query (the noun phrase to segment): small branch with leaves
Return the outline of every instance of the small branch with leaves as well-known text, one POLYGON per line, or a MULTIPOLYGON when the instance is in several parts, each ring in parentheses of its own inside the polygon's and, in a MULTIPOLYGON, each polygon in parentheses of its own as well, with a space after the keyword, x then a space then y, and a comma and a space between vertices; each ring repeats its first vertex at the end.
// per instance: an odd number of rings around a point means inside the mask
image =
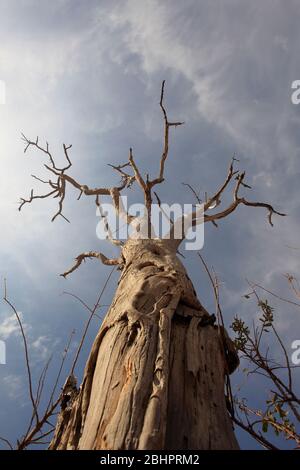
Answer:
MULTIPOLYGON (((235 345, 242 358, 249 365, 244 370, 248 377, 255 375, 262 376, 271 383, 270 391, 271 396, 266 399, 266 410, 255 410, 250 407, 245 400, 235 397, 235 406, 236 412, 235 423, 248 432, 259 442, 268 448, 274 448, 268 435, 269 446, 266 446, 267 439, 261 435, 266 433, 272 428, 276 436, 283 435, 286 439, 295 443, 296 448, 300 448, 300 436, 296 429, 300 421, 300 400, 294 388, 293 371, 297 366, 291 365, 286 348, 275 325, 274 314, 274 309, 267 300, 260 297, 257 288, 266 289, 253 283, 249 283, 251 291, 245 295, 246 300, 253 296, 260 311, 259 325, 253 325, 251 329, 245 321, 236 316, 231 326, 235 334, 235 345), (262 344, 268 344, 271 340, 270 336, 265 342, 261 340, 272 333, 283 354, 283 361, 279 363, 270 357, 268 346, 263 348, 262 344)), ((274 295, 284 302, 288 301, 275 294, 274 295)))

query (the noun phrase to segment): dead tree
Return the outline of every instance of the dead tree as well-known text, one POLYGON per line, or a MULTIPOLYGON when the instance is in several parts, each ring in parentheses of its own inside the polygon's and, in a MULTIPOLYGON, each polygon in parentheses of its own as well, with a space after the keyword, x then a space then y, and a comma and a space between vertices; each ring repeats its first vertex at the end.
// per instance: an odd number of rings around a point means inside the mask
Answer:
MULTIPOLYGON (((100 197, 110 196, 116 212, 127 224, 135 227, 135 235, 147 228, 148 237, 133 236, 124 242, 114 239, 107 223, 107 238, 121 248, 117 259, 109 259, 102 253, 88 251, 77 256, 75 264, 61 276, 68 277, 86 258, 94 258, 106 265, 117 265, 121 273, 116 293, 91 349, 80 388, 63 407, 57 421, 56 431, 49 449, 238 449, 224 391, 225 377, 238 366, 238 356, 224 328, 215 324, 215 316, 208 313, 199 300, 183 265, 177 256, 179 247, 185 238, 186 230, 180 238, 174 236, 176 226, 183 226, 184 218, 172 222, 168 238, 153 236, 151 217, 153 188, 165 180, 165 164, 168 156, 170 128, 181 126, 183 122, 170 122, 164 104, 164 85, 163 81, 160 99, 164 125, 164 143, 157 176, 152 179, 141 174, 130 148, 128 163, 111 167, 121 175, 120 186, 92 188, 75 180, 68 172, 72 165, 69 155, 70 146, 62 145, 67 164, 60 168, 56 165, 48 144, 44 147, 39 144, 39 139, 32 141, 23 136, 26 143, 25 151, 32 146, 44 153, 49 160, 44 166, 50 174, 50 180, 39 180, 50 187, 48 193, 35 196, 32 190, 29 199, 22 199, 20 208, 38 198, 58 197, 58 209, 51 221, 63 215, 63 204, 68 185, 76 188, 81 196, 93 196, 101 212, 100 197), (120 196, 121 192, 135 183, 144 193, 145 217, 133 217, 124 208, 120 196)), ((244 181, 245 174, 234 170, 234 161, 232 161, 225 181, 212 197, 207 197, 203 208, 190 214, 189 227, 204 222, 214 222, 231 214, 239 205, 266 208, 271 226, 273 213, 281 215, 269 204, 249 201, 240 195, 241 188, 247 186, 244 181), (233 201, 229 206, 217 211, 223 192, 234 179, 233 201)))

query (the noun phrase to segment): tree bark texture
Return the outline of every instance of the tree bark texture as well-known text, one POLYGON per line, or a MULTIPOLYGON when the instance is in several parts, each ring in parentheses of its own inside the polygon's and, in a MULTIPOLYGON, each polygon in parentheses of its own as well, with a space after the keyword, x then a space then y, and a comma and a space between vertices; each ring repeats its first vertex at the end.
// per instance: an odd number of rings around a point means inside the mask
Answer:
POLYGON ((55 434, 49 448, 54 449, 142 449, 146 450, 171 449, 239 449, 226 405, 224 390, 225 374, 233 371, 239 362, 232 343, 225 330, 214 325, 213 317, 205 310, 197 298, 193 285, 176 254, 176 244, 170 240, 152 240, 128 240, 122 250, 124 262, 117 290, 112 303, 94 342, 85 369, 83 381, 78 391, 74 389, 58 418, 55 434))

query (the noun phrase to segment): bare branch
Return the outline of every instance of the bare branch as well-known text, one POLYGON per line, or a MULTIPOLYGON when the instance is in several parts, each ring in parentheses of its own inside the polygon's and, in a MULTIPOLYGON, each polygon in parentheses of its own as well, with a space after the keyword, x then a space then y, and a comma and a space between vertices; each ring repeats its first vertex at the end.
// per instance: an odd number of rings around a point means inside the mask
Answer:
POLYGON ((254 286, 252 287, 256 287, 260 289, 261 289, 266 292, 278 299, 284 302, 294 305, 298 307, 300 307, 300 304, 291 300, 287 299, 284 298, 267 289, 259 284, 251 282, 250 285, 254 286))
POLYGON ((126 187, 129 188, 131 187, 135 180, 135 176, 133 176, 125 172, 125 171, 122 169, 132 165, 129 163, 131 162, 124 163, 126 164, 116 166, 112 164, 107 164, 119 173, 121 174, 121 180, 122 182, 126 181, 126 187))
POLYGON ((215 309, 217 320, 218 328, 218 332, 220 336, 223 347, 223 351, 225 358, 226 369, 225 370, 225 376, 226 398, 228 403, 228 407, 230 410, 231 418, 234 419, 235 415, 235 411, 234 402, 231 384, 230 375, 238 366, 240 361, 237 353, 234 346, 232 348, 229 343, 227 337, 228 336, 225 329, 223 315, 220 303, 219 288, 219 283, 217 277, 212 267, 213 275, 210 271, 207 264, 202 255, 198 251, 198 255, 201 261, 208 276, 213 289, 214 296, 215 300, 215 309))
POLYGON ((249 434, 264 447, 267 449, 272 450, 280 450, 276 447, 269 441, 260 434, 253 430, 252 427, 248 424, 249 425, 244 424, 241 420, 235 417, 233 417, 233 422, 238 425, 238 426, 249 434))
MULTIPOLYGON (((106 239, 110 241, 113 244, 119 246, 123 244, 122 241, 113 238, 113 237, 107 218, 102 209, 102 207, 100 201, 99 195, 97 195, 96 198, 96 204, 100 217, 104 220, 105 228, 107 234, 106 239)), ((115 205, 115 210, 117 207, 117 211, 120 212, 120 202, 116 200, 115 205)), ((126 213, 126 220, 128 219, 128 215, 126 213)))
POLYGON ((67 344, 63 352, 61 362, 56 378, 54 385, 51 392, 47 407, 46 406, 46 411, 48 411, 53 404, 53 401, 54 397, 63 368, 71 343, 72 340, 76 330, 72 330, 67 344))
POLYGON ((95 258, 101 261, 103 264, 112 266, 113 265, 119 265, 123 263, 123 262, 122 258, 112 259, 107 258, 106 256, 99 252, 95 252, 91 251, 89 252, 83 253, 78 256, 75 258, 76 262, 69 270, 62 274, 60 275, 65 278, 79 267, 83 261, 87 258, 95 258))
MULTIPOLYGON (((92 310, 85 301, 80 298, 80 297, 75 294, 70 292, 64 291, 63 294, 65 295, 69 295, 69 296, 74 298, 80 303, 90 312, 92 311, 92 310)), ((94 315, 99 319, 101 319, 101 317, 97 314, 95 313, 94 315)), ((99 308, 101 307, 103 306, 99 306, 99 308)))
POLYGON ((202 201, 199 196, 199 195, 196 191, 190 184, 186 183, 183 182, 182 185, 187 186, 193 194, 195 197, 199 205, 200 203, 201 205, 202 201))
POLYGON ((37 438, 31 440, 30 444, 46 444, 49 442, 42 442, 41 440, 45 437, 49 435, 53 432, 55 428, 53 428, 51 429, 37 437, 37 438))
MULTIPOLYGON (((126 224, 130 224, 135 218, 136 217, 132 216, 125 211, 121 196, 119 190, 116 188, 111 188, 109 192, 113 202, 115 210, 118 215, 126 224)), ((97 200, 96 203, 97 205, 97 200)))
MULTIPOLYGON (((179 218, 175 222, 174 226, 179 227, 184 227, 184 232, 182 238, 177 240, 177 244, 179 245, 185 237, 188 229, 204 222, 211 222, 215 224, 217 223, 215 221, 226 217, 232 213, 240 204, 252 207, 261 207, 267 209, 268 213, 268 220, 271 226, 273 226, 272 219, 272 215, 276 214, 284 217, 286 214, 276 211, 270 204, 259 202, 253 202, 249 201, 243 197, 239 197, 239 191, 241 186, 249 188, 251 187, 244 182, 245 173, 237 173, 233 168, 233 162, 237 159, 233 158, 232 162, 231 162, 227 176, 224 182, 215 194, 210 198, 206 197, 206 201, 203 207, 201 206, 190 214, 179 218), (233 202, 224 210, 214 214, 206 214, 205 211, 210 211, 221 204, 221 196, 224 191, 232 180, 234 175, 237 175, 235 179, 237 180, 233 193, 233 202)), ((172 237, 174 231, 173 228, 170 232, 170 236, 172 237)))
MULTIPOLYGON (((293 388, 291 367, 288 354, 286 349, 273 323, 270 326, 272 329, 283 352, 285 358, 286 366, 288 373, 288 387, 291 391, 293 388)), ((249 284, 253 290, 253 292, 255 295, 259 305, 262 311, 263 311, 263 304, 255 289, 255 286, 250 283, 249 284)), ((258 346, 259 344, 261 335, 258 341, 258 346)), ((261 329, 262 333, 263 329, 261 329)), ((272 369, 275 370, 275 368, 272 369)))
POLYGON ((297 298, 300 298, 300 286, 297 278, 296 278, 292 275, 288 273, 284 276, 287 278, 289 285, 292 290, 294 294, 297 298))
POLYGON ((72 164, 68 155, 68 151, 72 146, 73 145, 66 146, 64 143, 63 145, 64 153, 66 158, 68 162, 68 165, 62 170, 66 170, 69 169, 72 165, 72 164))
POLYGON ((53 356, 51 355, 45 365, 40 375, 40 377, 38 383, 36 394, 36 405, 38 409, 40 402, 43 391, 46 378, 49 367, 52 360, 53 356))
POLYGON ((235 171, 234 170, 233 163, 234 165, 234 160, 233 158, 230 164, 227 176, 223 184, 222 185, 214 195, 205 202, 204 211, 206 211, 211 208, 215 208, 217 206, 221 204, 220 196, 224 191, 232 179, 234 175, 235 175, 239 172, 235 171))
POLYGON ((162 83, 160 101, 160 107, 162 111, 163 115, 164 123, 164 144, 163 151, 161 156, 160 163, 159 173, 158 177, 149 182, 150 189, 157 184, 164 182, 164 174, 165 162, 168 156, 169 148, 169 127, 176 127, 184 124, 184 122, 169 122, 166 110, 163 103, 164 95, 165 79, 162 83))
MULTIPOLYGON (((227 216, 231 213, 241 204, 251 207, 261 207, 267 209, 268 213, 268 220, 271 226, 273 226, 272 219, 272 215, 276 214, 280 216, 285 216, 287 214, 276 211, 271 205, 267 203, 257 202, 252 202, 247 200, 243 197, 238 197, 240 186, 245 186, 244 179, 246 173, 242 172, 236 177, 237 181, 234 191, 234 200, 231 205, 224 210, 218 213, 211 215, 205 215, 204 217, 206 222, 218 220, 227 216)), ((217 193, 218 198, 222 192, 225 188, 232 177, 232 175, 228 181, 231 172, 230 172, 221 190, 217 193)), ((205 204, 206 209, 209 209, 209 204, 212 199, 205 204)), ((215 196, 212 198, 215 199, 215 196)))
POLYGON ((68 155, 68 151, 72 146, 73 145, 66 146, 64 143, 63 146, 64 154, 67 161, 67 165, 64 167, 60 168, 56 167, 55 162, 51 153, 50 154, 49 145, 47 141, 46 143, 46 147, 39 145, 39 139, 37 136, 36 141, 32 141, 29 139, 22 133, 22 140, 25 142, 26 146, 24 150, 24 154, 26 152, 31 145, 48 156, 52 167, 55 171, 59 172, 63 172, 71 167, 72 165, 68 155))
POLYGON ((32 404, 33 409, 36 420, 38 421, 39 417, 38 416, 38 412, 34 395, 32 381, 32 377, 29 356, 27 340, 22 322, 21 318, 14 305, 10 301, 7 296, 7 288, 6 279, 4 279, 4 295, 3 299, 10 307, 14 313, 18 323, 22 337, 25 354, 25 358, 27 373, 28 382, 30 399, 32 404))
POLYGON ((172 226, 174 223, 174 222, 169 216, 163 208, 161 204, 161 201, 159 197, 155 191, 154 194, 156 198, 158 205, 161 211, 164 216, 170 223, 172 226))
POLYGON ((7 446, 11 449, 9 450, 13 450, 13 447, 9 440, 3 437, 0 437, 0 440, 7 444, 7 446))
POLYGON ((17 449, 19 450, 23 450, 30 445, 32 441, 36 435, 43 427, 46 423, 48 423, 49 418, 54 415, 55 411, 61 400, 61 395, 53 404, 50 408, 44 415, 42 418, 38 420, 36 424, 32 429, 18 444, 17 449))
POLYGON ((44 199, 52 195, 58 191, 59 190, 55 189, 48 193, 43 195, 38 195, 34 196, 33 188, 31 191, 30 198, 27 200, 23 198, 20 199, 21 201, 18 211, 19 210, 20 212, 24 204, 29 203, 30 203, 35 199, 44 199))
POLYGON ((294 429, 288 426, 284 423, 279 422, 271 416, 259 410, 255 410, 244 404, 239 404, 240 409, 242 409, 241 406, 244 408, 244 413, 248 413, 257 416, 259 419, 251 423, 252 430, 255 425, 260 424, 264 422, 270 424, 274 429, 284 433, 288 439, 293 439, 298 446, 300 445, 300 437, 294 429))
MULTIPOLYGON (((64 167, 60 168, 56 166, 55 161, 49 149, 49 144, 46 142, 46 147, 42 147, 39 143, 38 137, 35 142, 30 140, 22 134, 22 139, 26 142, 25 153, 30 146, 32 146, 47 155, 50 161, 50 165, 44 163, 44 166, 51 174, 55 176, 56 180, 54 182, 50 179, 47 181, 36 176, 31 175, 37 180, 51 187, 51 191, 43 195, 34 195, 33 190, 31 192, 30 198, 28 199, 21 198, 19 209, 20 211, 26 203, 30 203, 35 199, 44 199, 50 197, 59 198, 58 209, 52 218, 52 222, 59 216, 63 217, 66 221, 70 222, 63 214, 63 204, 66 193, 66 183, 68 183, 79 191, 79 200, 83 193, 85 196, 96 196, 105 195, 110 196, 114 193, 114 203, 120 196, 120 191, 131 186, 135 180, 135 176, 130 175, 123 170, 129 163, 114 168, 122 174, 122 179, 121 183, 118 187, 104 188, 90 188, 86 185, 79 183, 71 176, 65 173, 72 165, 68 152, 68 151, 72 146, 63 144, 64 155, 68 163, 64 167)), ((118 205, 116 205, 116 209, 118 209, 118 205)))
POLYGON ((217 281, 215 276, 215 280, 212 274, 209 269, 207 264, 200 252, 197 253, 201 261, 208 276, 210 282, 212 286, 215 300, 216 308, 216 314, 218 321, 218 326, 220 330, 220 325, 222 325, 224 329, 225 329, 222 312, 219 300, 219 291, 217 281))
POLYGON ((136 180, 142 189, 144 191, 148 190, 145 182, 139 171, 139 170, 135 162, 133 156, 133 152, 131 147, 129 150, 129 162, 134 172, 136 180))
MULTIPOLYGON (((113 273, 114 273, 115 267, 113 267, 113 268, 109 274, 103 286, 95 304, 92 310, 89 306, 86 306, 86 307, 90 313, 90 315, 85 326, 82 334, 80 343, 76 352, 73 363, 71 369, 70 375, 73 375, 75 370, 76 365, 81 351, 91 322, 93 317, 96 315, 96 312, 99 307, 99 305, 105 290, 111 278, 113 273)), ((80 299, 79 299, 81 303, 85 304, 80 299)))
MULTIPOLYGON (((152 187, 164 181, 164 172, 165 162, 167 158, 169 149, 169 127, 176 127, 183 124, 183 122, 169 122, 166 110, 163 103, 165 81, 162 82, 160 101, 160 105, 163 115, 165 125, 164 140, 164 146, 160 162, 159 174, 157 178, 150 180, 148 173, 146 176, 146 181, 142 176, 134 160, 133 155, 132 148, 130 148, 129 153, 129 163, 133 170, 135 179, 141 188, 144 194, 144 198, 146 210, 146 214, 148 225, 148 235, 151 239, 152 234, 151 219, 151 215, 152 197, 151 193, 152 187)), ((117 171, 121 171, 121 167, 116 167, 117 171)))

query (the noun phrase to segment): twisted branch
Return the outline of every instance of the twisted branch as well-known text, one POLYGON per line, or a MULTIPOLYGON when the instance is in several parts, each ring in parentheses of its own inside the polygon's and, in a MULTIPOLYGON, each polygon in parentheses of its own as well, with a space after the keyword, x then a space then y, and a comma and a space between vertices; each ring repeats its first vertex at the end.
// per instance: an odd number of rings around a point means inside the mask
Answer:
POLYGON ((121 169, 129 165, 127 164, 118 166, 118 167, 113 166, 113 168, 122 174, 122 180, 119 186, 110 188, 90 188, 86 185, 79 182, 69 175, 65 173, 72 165, 68 152, 68 151, 72 146, 63 144, 64 155, 67 162, 65 166, 60 168, 57 166, 50 150, 48 142, 46 142, 46 147, 41 146, 39 143, 39 137, 34 141, 30 140, 22 133, 22 139, 26 144, 24 151, 24 154, 31 147, 35 148, 47 155, 50 161, 50 164, 44 164, 44 166, 50 173, 56 177, 55 182, 50 179, 46 181, 32 174, 33 178, 51 187, 51 191, 42 195, 34 195, 33 189, 31 191, 29 199, 22 198, 19 207, 20 212, 24 205, 32 202, 36 199, 44 199, 52 196, 54 198, 59 198, 58 209, 52 218, 52 222, 59 216, 63 217, 66 221, 70 222, 63 214, 63 204, 66 193, 66 187, 68 183, 79 191, 78 200, 83 194, 87 196, 96 196, 105 195, 109 196, 114 195, 113 200, 117 213, 119 208, 119 203, 116 202, 120 197, 120 193, 124 188, 128 188, 133 184, 135 177, 126 173, 121 169))
MULTIPOLYGON (((204 215, 205 222, 213 221, 218 220, 225 217, 230 214, 241 204, 251 207, 259 207, 267 209, 268 213, 268 220, 271 226, 273 226, 272 217, 274 213, 280 216, 286 216, 286 214, 278 211, 273 208, 273 206, 267 203, 259 202, 255 202, 249 201, 243 197, 239 197, 238 195, 241 185, 247 188, 251 188, 244 181, 245 176, 245 172, 239 173, 236 178, 237 182, 234 191, 234 199, 232 203, 224 210, 218 213, 211 215, 204 215)), ((220 201, 220 196, 228 184, 232 177, 237 172, 233 172, 229 171, 230 176, 227 179, 220 191, 217 193, 217 197, 215 196, 208 201, 205 205, 205 209, 209 210, 210 206, 209 205, 210 201, 216 201, 220 201)))
MULTIPOLYGON (((252 187, 245 183, 245 172, 241 172, 234 170, 234 165, 235 157, 230 164, 228 172, 224 182, 212 197, 206 199, 205 204, 188 215, 185 215, 176 220, 169 234, 169 238, 174 238, 175 231, 174 227, 182 227, 182 238, 176 241, 178 246, 183 240, 188 230, 192 227, 204 222, 212 222, 216 226, 216 221, 230 215, 239 205, 243 205, 251 207, 259 207, 267 209, 268 213, 268 220, 271 226, 273 226, 272 218, 273 214, 281 216, 286 216, 286 214, 278 211, 273 208, 273 206, 267 203, 249 201, 244 197, 239 197, 239 193, 241 186, 250 189, 252 187), (233 192, 233 202, 222 211, 212 214, 206 214, 205 212, 213 210, 222 203, 221 197, 227 187, 235 175, 236 183, 233 192)), ((192 189, 193 193, 198 197, 197 193, 192 189)))
POLYGON ((69 270, 62 274, 60 275, 65 278, 77 269, 85 259, 89 258, 95 258, 99 260, 105 265, 119 265, 123 263, 123 259, 121 257, 116 259, 111 259, 107 258, 103 253, 97 252, 90 251, 90 252, 83 253, 79 255, 75 258, 75 263, 69 270))

